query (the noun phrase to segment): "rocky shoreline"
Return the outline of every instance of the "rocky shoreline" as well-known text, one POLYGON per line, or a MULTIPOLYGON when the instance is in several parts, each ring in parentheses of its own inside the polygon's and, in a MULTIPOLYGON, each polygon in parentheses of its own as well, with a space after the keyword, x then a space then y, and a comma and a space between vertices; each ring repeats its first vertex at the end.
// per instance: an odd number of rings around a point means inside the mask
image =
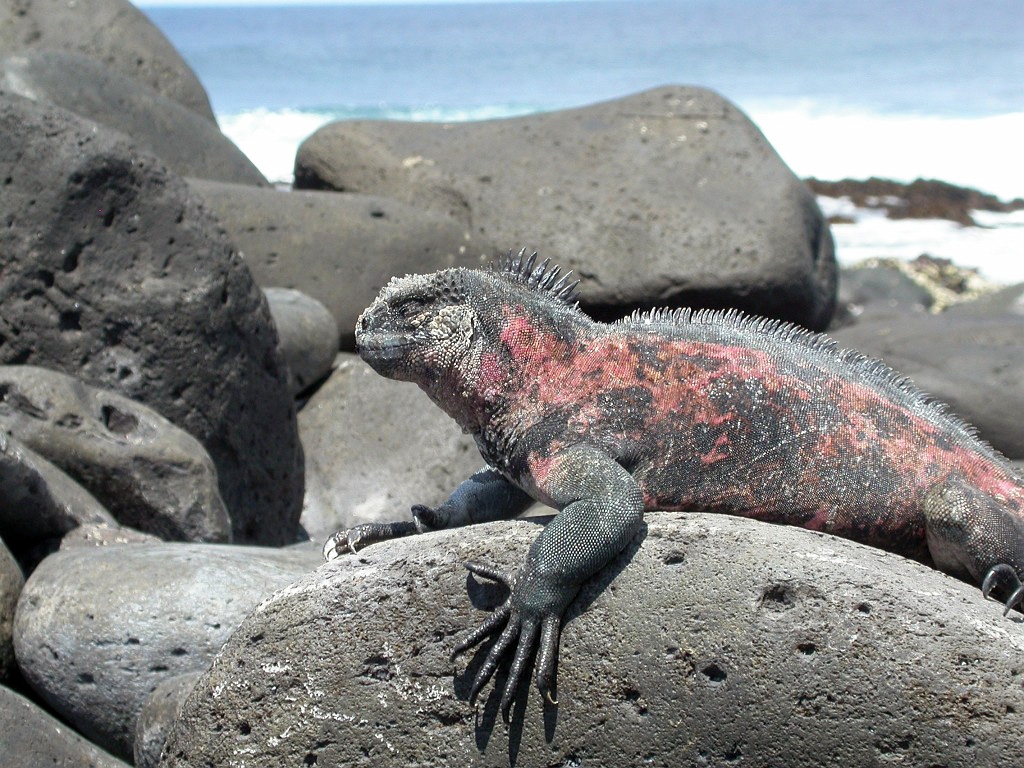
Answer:
POLYGON ((838 273, 831 234, 814 195, 839 196, 897 217, 942 217, 970 226, 972 210, 1018 211, 1024 206, 939 182, 801 181, 792 174, 745 115, 716 93, 674 85, 563 112, 457 126, 351 121, 325 126, 301 145, 294 190, 275 190, 217 127, 201 83, 155 27, 125 0, 20 3, 0 0, 0 530, 0 762, 15 765, 115 766, 412 765, 612 765, 872 763, 1005 765, 1024 761, 1016 741, 1024 709, 1016 668, 1024 636, 972 587, 899 557, 814 533, 704 515, 652 514, 642 541, 591 589, 563 644, 564 705, 551 711, 525 690, 510 730, 495 723, 495 702, 467 703, 468 669, 447 659, 454 640, 499 593, 466 581, 461 562, 484 550, 514 563, 537 529, 531 522, 501 523, 374 547, 356 557, 321 565, 319 543, 338 527, 404 517, 412 503, 438 503, 481 463, 475 445, 416 389, 375 376, 352 351, 355 319, 391 275, 488 263, 509 247, 533 246, 580 277, 584 309, 605 320, 653 306, 735 307, 834 333, 840 343, 885 360, 972 422, 984 438, 1013 460, 1024 460, 1024 429, 1009 415, 1024 412, 1024 285, 996 289, 937 259, 904 266, 882 261, 838 273))

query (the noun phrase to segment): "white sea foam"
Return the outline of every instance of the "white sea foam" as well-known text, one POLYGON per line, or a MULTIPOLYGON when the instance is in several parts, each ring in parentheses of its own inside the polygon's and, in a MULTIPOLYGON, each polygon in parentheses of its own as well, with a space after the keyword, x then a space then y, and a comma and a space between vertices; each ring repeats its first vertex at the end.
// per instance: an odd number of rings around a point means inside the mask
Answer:
POLYGON ((911 260, 923 254, 951 260, 960 266, 978 269, 981 276, 995 283, 1010 284, 1024 282, 1024 210, 1011 213, 972 212, 978 227, 967 227, 945 220, 888 219, 883 211, 856 208, 849 200, 818 197, 819 204, 826 216, 839 215, 852 218, 854 222, 833 224, 831 228, 836 245, 836 255, 840 265, 849 266, 870 258, 883 257, 911 260))
POLYGON ((750 106, 747 112, 797 176, 834 180, 846 178, 863 179, 873 176, 907 182, 917 178, 936 179, 994 194, 1003 199, 1024 198, 1024 112, 973 118, 960 118, 837 111, 825 112, 809 104, 781 108, 750 106))

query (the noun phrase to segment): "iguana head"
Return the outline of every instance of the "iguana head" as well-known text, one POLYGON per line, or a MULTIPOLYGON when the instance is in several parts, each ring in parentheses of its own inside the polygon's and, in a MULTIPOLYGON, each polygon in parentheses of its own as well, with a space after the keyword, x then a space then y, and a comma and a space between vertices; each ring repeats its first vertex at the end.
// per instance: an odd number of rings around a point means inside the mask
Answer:
POLYGON ((511 317, 518 323, 569 330, 564 313, 582 315, 576 307, 575 284, 558 278, 558 268, 548 269, 548 261, 534 267, 535 254, 527 259, 522 252, 516 257, 509 255, 497 268, 477 270, 459 268, 392 279, 357 321, 356 342, 360 356, 382 376, 418 383, 440 407, 471 432, 481 424, 489 397, 516 387, 517 364, 506 337, 511 317))
POLYGON ((472 347, 478 318, 466 291, 466 269, 451 269, 427 275, 410 275, 392 278, 376 299, 359 317, 356 328, 356 342, 359 355, 380 374, 394 379, 426 383, 465 363, 472 347))

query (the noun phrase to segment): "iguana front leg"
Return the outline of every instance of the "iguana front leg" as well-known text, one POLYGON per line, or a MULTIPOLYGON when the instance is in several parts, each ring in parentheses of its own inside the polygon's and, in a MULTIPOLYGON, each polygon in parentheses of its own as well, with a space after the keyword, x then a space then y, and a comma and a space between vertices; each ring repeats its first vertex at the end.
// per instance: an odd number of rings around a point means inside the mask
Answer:
POLYGON ((413 520, 384 523, 368 523, 341 530, 330 536, 323 547, 324 559, 330 561, 345 553, 354 553, 358 549, 380 541, 431 531, 514 517, 523 512, 533 502, 532 498, 493 469, 485 467, 460 484, 447 500, 435 509, 420 504, 412 507, 413 520))
POLYGON ((453 656, 471 648, 485 638, 500 632, 471 688, 471 700, 493 675, 505 653, 515 644, 515 651, 500 705, 503 717, 507 720, 514 693, 539 636, 536 682, 541 694, 551 702, 562 618, 583 583, 621 552, 638 531, 642 522, 643 498, 635 479, 608 454, 589 446, 573 446, 533 469, 533 479, 541 493, 561 510, 535 540, 521 569, 511 578, 486 565, 471 562, 465 565, 475 574, 509 586, 510 596, 478 629, 456 647, 453 656))

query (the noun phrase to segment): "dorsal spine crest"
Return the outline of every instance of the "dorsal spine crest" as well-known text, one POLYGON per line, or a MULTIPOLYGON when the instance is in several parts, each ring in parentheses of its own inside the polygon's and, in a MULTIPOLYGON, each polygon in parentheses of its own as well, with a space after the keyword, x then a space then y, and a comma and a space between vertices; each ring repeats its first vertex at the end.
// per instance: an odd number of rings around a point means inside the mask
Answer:
POLYGON ((551 265, 550 259, 544 259, 540 264, 536 264, 538 253, 535 251, 527 255, 527 249, 523 248, 514 256, 512 249, 501 260, 498 266, 498 272, 517 283, 524 285, 539 292, 545 293, 565 304, 573 307, 577 306, 579 299, 578 287, 580 280, 569 281, 572 271, 567 272, 559 278, 562 269, 556 265, 551 265))

